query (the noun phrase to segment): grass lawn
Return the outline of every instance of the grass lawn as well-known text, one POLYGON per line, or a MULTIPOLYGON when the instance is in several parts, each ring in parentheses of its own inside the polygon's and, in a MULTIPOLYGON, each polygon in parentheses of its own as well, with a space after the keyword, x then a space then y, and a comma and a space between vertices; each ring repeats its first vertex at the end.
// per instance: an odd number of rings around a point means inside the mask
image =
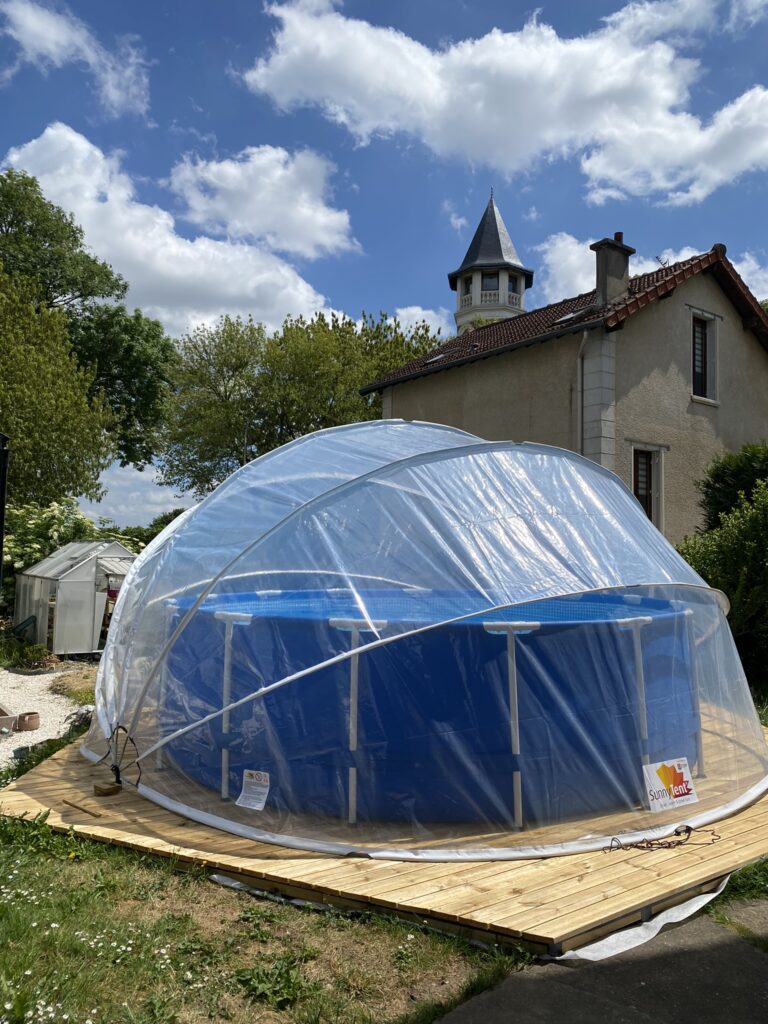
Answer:
MULTIPOLYGON (((313 910, 229 890, 210 882, 202 871, 181 872, 173 862, 53 832, 46 824, 0 817, 0 1024, 38 1022, 91 1024, 168 1024, 207 1021, 319 1024, 426 1024, 529 961, 527 953, 483 949, 383 915, 313 910)), ((61 742, 51 740, 44 752, 49 755, 61 742)), ((10 780, 11 771, 0 775, 0 785, 10 780)), ((29 769, 39 755, 20 767, 29 769)))

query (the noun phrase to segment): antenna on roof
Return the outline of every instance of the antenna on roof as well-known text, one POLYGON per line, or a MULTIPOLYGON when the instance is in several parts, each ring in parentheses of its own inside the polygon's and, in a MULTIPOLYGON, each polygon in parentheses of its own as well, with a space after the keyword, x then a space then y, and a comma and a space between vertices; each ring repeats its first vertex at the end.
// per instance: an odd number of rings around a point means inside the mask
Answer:
POLYGON ((664 259, 660 256, 656 255, 655 259, 661 267, 666 268, 670 265, 669 259, 664 259))

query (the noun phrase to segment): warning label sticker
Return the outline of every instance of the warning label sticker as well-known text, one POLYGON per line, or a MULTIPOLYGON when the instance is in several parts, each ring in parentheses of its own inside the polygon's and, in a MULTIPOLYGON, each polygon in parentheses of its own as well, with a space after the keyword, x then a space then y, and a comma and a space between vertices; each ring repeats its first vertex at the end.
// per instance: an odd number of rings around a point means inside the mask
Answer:
POLYGON ((269 793, 270 785, 270 776, 268 772, 246 769, 243 773, 243 781, 240 795, 236 801, 237 806, 258 810, 263 810, 269 793))
POLYGON ((695 792, 687 757, 643 766, 645 786, 649 804, 649 809, 653 812, 665 811, 683 805, 698 802, 698 797, 695 792))

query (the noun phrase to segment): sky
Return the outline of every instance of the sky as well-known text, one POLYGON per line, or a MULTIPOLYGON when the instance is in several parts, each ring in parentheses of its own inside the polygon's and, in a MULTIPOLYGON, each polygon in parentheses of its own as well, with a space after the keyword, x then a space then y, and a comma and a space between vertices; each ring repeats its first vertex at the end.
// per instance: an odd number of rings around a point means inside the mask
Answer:
MULTIPOLYGON (((730 258, 758 298, 768 298, 768 0, 559 1, 535 7, 506 0, 275 0, 135 0, 131 4, 86 0, 69 4, 0 0, 0 163, 36 174, 47 197, 70 212, 83 227, 87 245, 129 280, 128 303, 161 320, 174 338, 225 313, 249 315, 275 329, 286 316, 336 310, 353 317, 385 311, 407 324, 424 318, 446 338, 452 333, 455 298, 446 275, 459 266, 492 190, 522 261, 536 273, 525 303, 528 309, 592 288, 595 268, 589 242, 620 230, 634 249, 633 273, 725 243, 730 258)), ((154 472, 111 467, 102 480, 108 492, 100 504, 82 503, 87 512, 127 523, 144 523, 163 510, 189 503, 157 485, 154 472)))

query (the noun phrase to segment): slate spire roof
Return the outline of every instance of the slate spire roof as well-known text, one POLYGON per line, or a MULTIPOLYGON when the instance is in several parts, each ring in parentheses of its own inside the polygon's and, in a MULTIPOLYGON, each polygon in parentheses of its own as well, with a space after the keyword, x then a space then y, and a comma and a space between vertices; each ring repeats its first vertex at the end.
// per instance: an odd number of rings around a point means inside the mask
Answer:
POLYGON ((524 272, 526 276, 526 287, 530 287, 534 272, 522 266, 519 257, 491 193, 490 199, 461 265, 458 269, 448 275, 449 283, 452 290, 456 290, 458 277, 463 273, 473 269, 510 267, 524 272))

